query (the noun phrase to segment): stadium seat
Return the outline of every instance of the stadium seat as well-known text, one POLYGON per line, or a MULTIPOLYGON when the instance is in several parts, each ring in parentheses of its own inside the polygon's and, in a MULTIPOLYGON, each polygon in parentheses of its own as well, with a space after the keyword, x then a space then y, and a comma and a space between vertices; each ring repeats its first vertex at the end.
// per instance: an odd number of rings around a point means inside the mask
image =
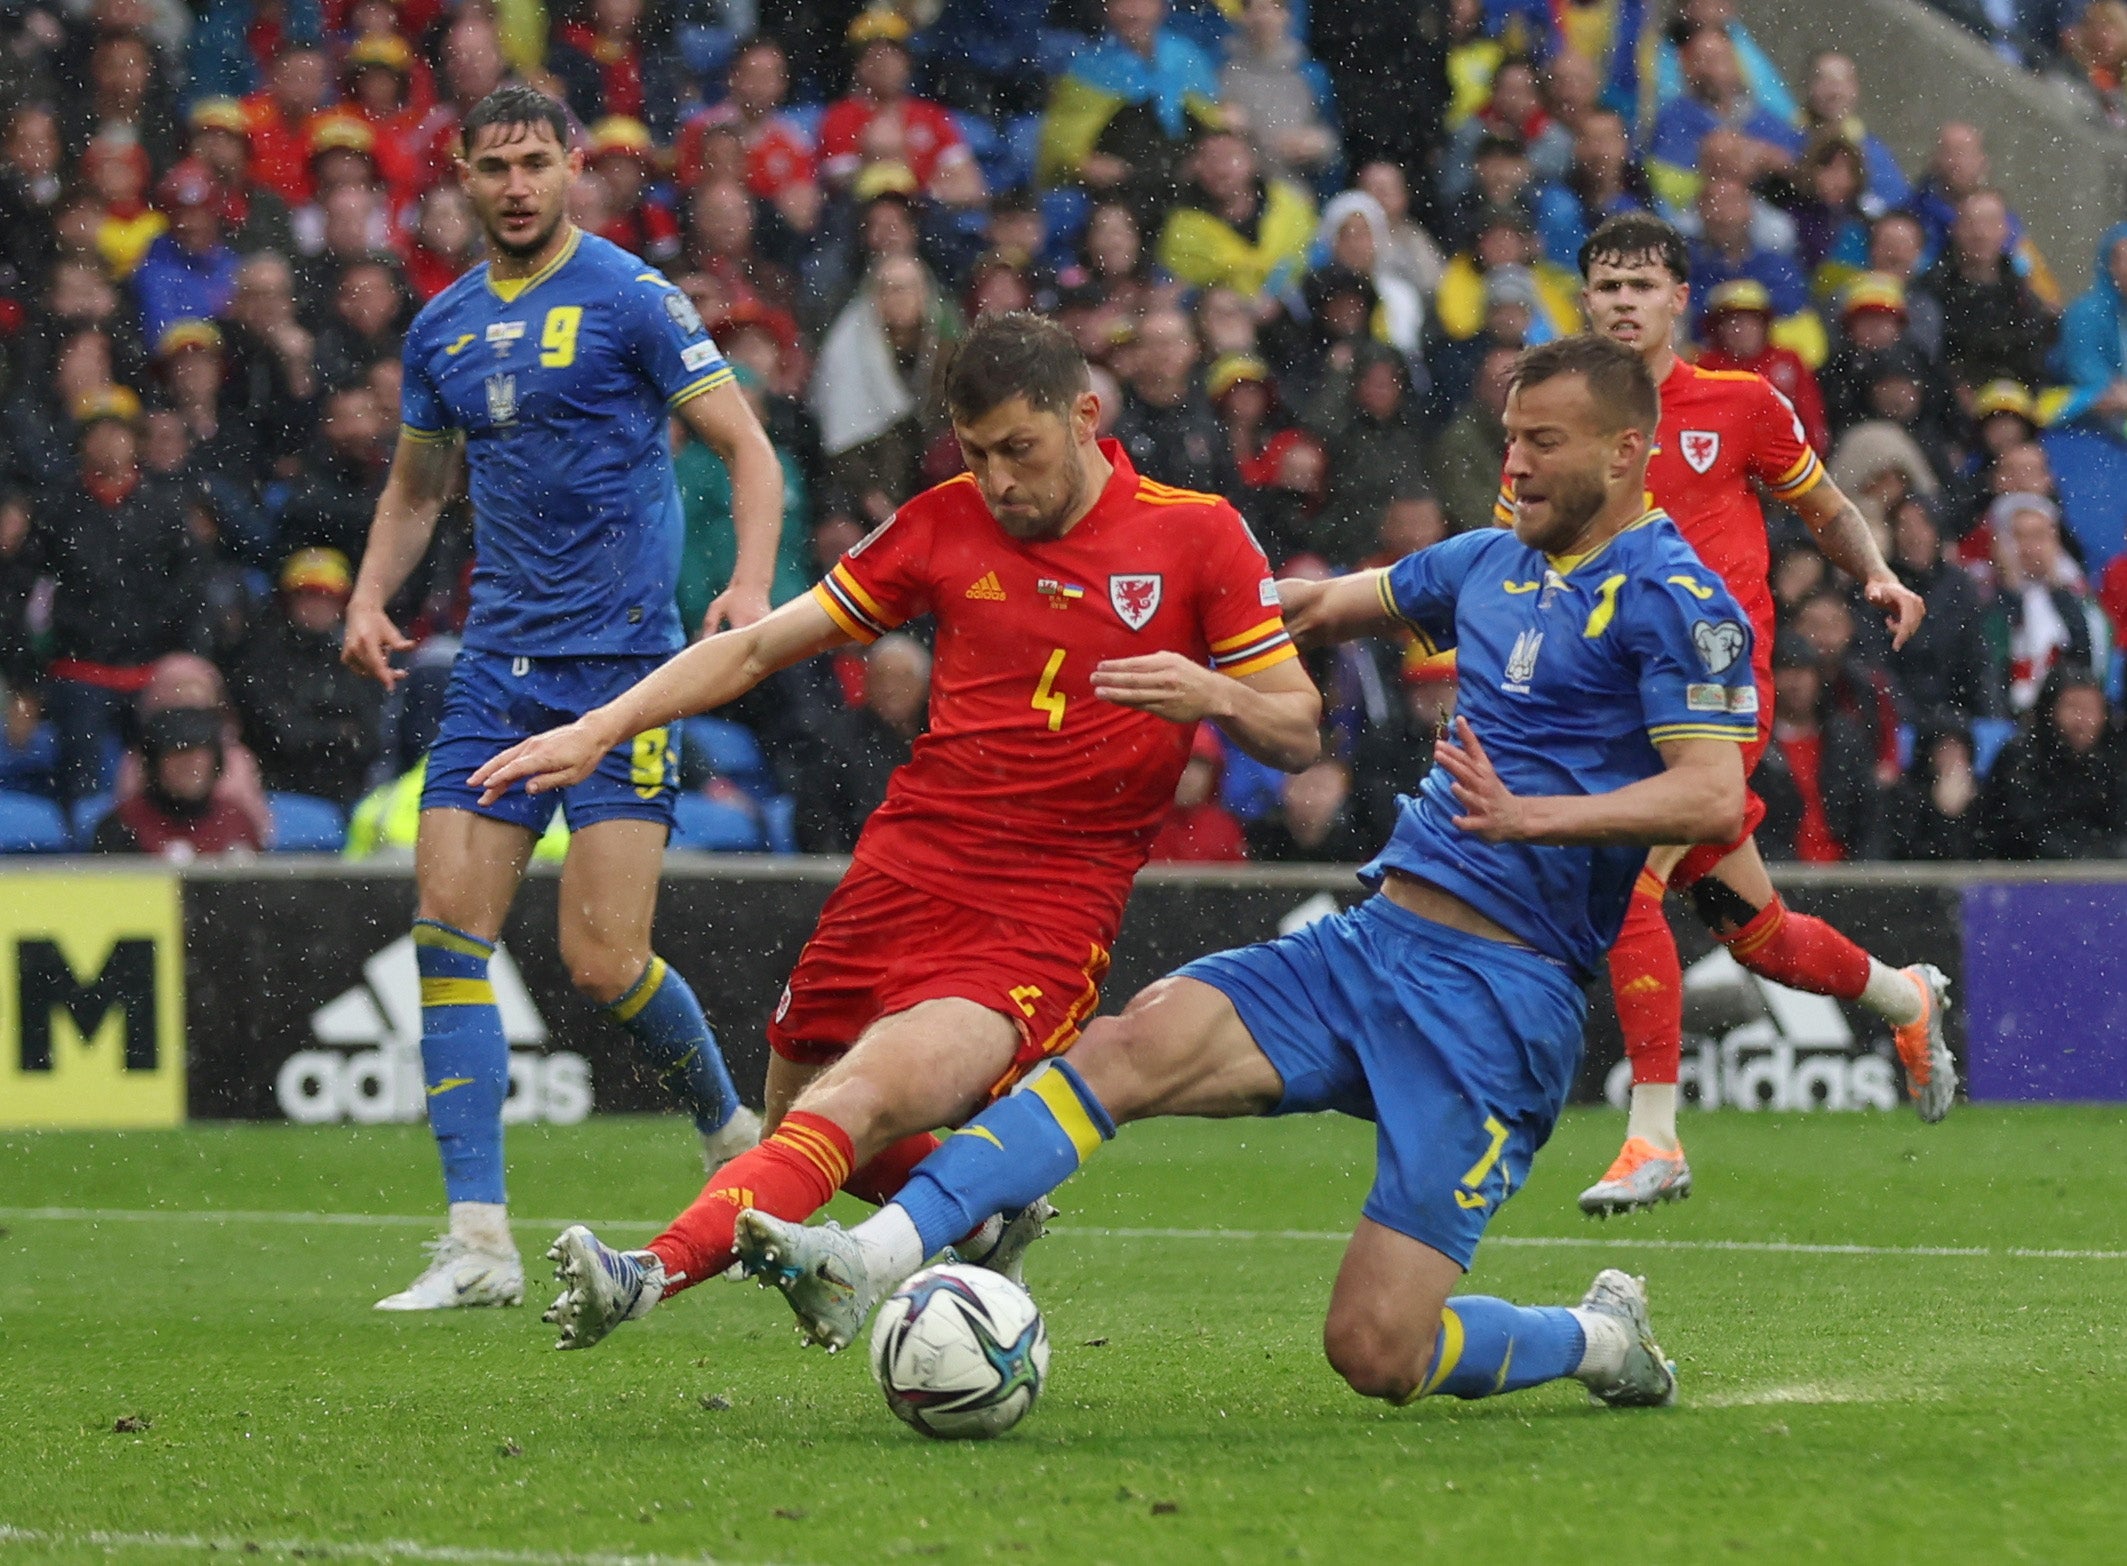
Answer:
POLYGON ((0 789, 50 795, 57 763, 57 733, 49 722, 39 722, 32 731, 26 743, 18 748, 7 743, 4 733, 0 733, 0 789))
POLYGON ((2122 548, 2127 527, 2127 443, 2098 431, 2071 425, 2047 430, 2040 437, 2054 475, 2066 524, 2073 530, 2094 573, 2122 548))
POLYGON ((1995 718, 1983 718, 1974 720, 1972 727, 1974 772, 1981 777, 1987 776, 2003 749, 2018 731, 2015 720, 1995 718))
POLYGON ((0 854, 65 853, 72 844, 66 818, 52 801, 37 795, 11 790, 0 790, 0 854))
POLYGON ((269 792, 266 796, 273 826, 268 851, 285 853, 300 852, 338 853, 344 844, 346 831, 346 815, 337 803, 315 796, 293 792, 269 792))
POLYGON ((775 792, 773 775, 753 731, 731 720, 705 716, 688 719, 682 726, 683 748, 705 757, 716 774, 731 780, 755 795, 763 798, 775 792))
POLYGON ((85 851, 90 847, 96 830, 105 816, 109 814, 115 803, 114 796, 109 792, 100 792, 77 799, 67 813, 74 846, 85 851))
POLYGON ((769 852, 777 854, 793 854, 798 852, 795 830, 796 799, 792 796, 779 794, 764 801, 762 811, 769 852))
POLYGON ((677 799, 677 819, 671 842, 671 846, 708 852, 735 853, 761 852, 766 846, 761 823, 749 812, 695 793, 682 793, 677 799))

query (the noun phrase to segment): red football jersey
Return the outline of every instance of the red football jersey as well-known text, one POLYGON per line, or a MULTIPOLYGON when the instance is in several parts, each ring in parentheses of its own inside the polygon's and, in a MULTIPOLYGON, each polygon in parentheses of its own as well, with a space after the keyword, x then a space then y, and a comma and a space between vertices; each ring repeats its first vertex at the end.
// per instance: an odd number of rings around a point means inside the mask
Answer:
MULTIPOLYGON (((1792 502, 1824 480, 1825 472, 1791 404, 1762 376, 1746 371, 1706 371, 1679 358, 1660 387, 1660 418, 1647 480, 1653 503, 1668 513, 1700 558, 1721 577, 1753 621, 1754 659, 1763 680, 1769 671, 1775 620, 1769 582, 1769 545, 1763 509, 1750 481, 1757 480, 1776 500, 1792 502)), ((1504 485, 1496 519, 1511 526, 1511 485, 1504 485)))
POLYGON ((963 474, 912 499, 844 557, 814 590, 815 599, 845 632, 863 642, 928 611, 937 625, 928 725, 855 844, 855 858, 936 896, 983 909, 1065 902, 1119 919, 1132 881, 1169 810, 1193 739, 1193 728, 1095 698, 1090 674, 1101 661, 1171 650, 1240 678, 1297 656, 1283 623, 1269 566, 1238 513, 1222 498, 1143 480, 1114 440, 1100 445, 1115 470, 1093 508, 1061 539, 1027 543, 1010 537, 992 517, 971 474, 963 474))
MULTIPOLYGON (((919 184, 927 189, 937 172, 949 159, 967 156, 965 144, 948 111, 934 103, 910 96, 901 100, 898 109, 905 161, 919 184)), ((817 151, 822 170, 838 178, 851 178, 860 166, 864 132, 880 112, 864 99, 853 95, 829 106, 821 119, 817 151)))

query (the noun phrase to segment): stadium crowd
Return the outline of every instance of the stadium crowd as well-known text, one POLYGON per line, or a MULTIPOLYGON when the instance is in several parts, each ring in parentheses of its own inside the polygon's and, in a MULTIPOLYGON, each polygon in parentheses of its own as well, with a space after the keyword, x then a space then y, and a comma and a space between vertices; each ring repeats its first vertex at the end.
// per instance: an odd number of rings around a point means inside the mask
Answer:
MULTIPOLYGON (((1791 518, 1774 513, 1778 741, 1762 772, 1768 853, 1812 861, 2127 854, 2127 792, 2113 628, 2127 611, 2127 558, 2097 559, 2064 515, 2078 500, 2060 456, 2127 451, 2127 223, 2107 231, 2093 264, 2039 255, 1970 123, 1945 122, 1925 166, 1908 169, 1870 132, 1864 70, 1835 53, 1785 82, 1726 0, 1689 0, 1620 38, 1642 7, 1397 0, 918 0, 865 10, 856 0, 406 0, 49 0, 0 12, 0 675, 6 680, 0 838, 183 854, 288 845, 353 813, 350 852, 410 841, 417 774, 465 610, 472 530, 461 505, 393 612, 417 640, 409 683, 388 699, 338 663, 338 626, 397 429, 400 337, 416 309, 480 257, 480 234, 450 169, 460 115, 500 83, 522 79, 563 98, 584 130, 573 218, 663 268, 706 317, 780 452, 788 498, 775 601, 799 594, 901 499, 959 468, 932 371, 973 315, 1028 306, 1057 314, 1092 358, 1109 428, 1145 473, 1233 498, 1281 572, 1315 576, 1379 562, 1491 520, 1514 352, 1578 328, 1576 250, 1606 215, 1653 209, 1690 234, 1699 361, 1768 375, 1931 612, 1902 651, 1791 518), (57 840, 21 825, 41 794, 65 827, 57 840)), ((844 851, 922 726, 928 660, 920 632, 795 668, 694 735, 680 842, 844 851)), ((1364 644, 1318 661, 1332 742, 1320 765, 1286 780, 1202 735, 1157 853, 1174 859, 1360 859, 1381 840, 1453 700, 1453 668, 1364 644)), ((676 457, 688 531, 680 609, 696 624, 733 562, 729 483, 719 459, 691 440, 676 457)), ((2098 0, 2050 34, 2117 85, 2123 8, 2098 0)))

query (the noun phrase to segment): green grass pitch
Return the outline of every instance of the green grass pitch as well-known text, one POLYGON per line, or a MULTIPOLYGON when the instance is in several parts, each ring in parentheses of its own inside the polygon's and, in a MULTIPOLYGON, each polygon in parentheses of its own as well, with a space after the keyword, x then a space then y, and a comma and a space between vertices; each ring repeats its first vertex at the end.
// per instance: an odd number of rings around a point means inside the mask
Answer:
MULTIPOLYGON (((1440 1400, 1394 1411, 1349 1396, 1319 1357, 1319 1326, 1339 1247, 1371 1175, 1368 1128, 1324 1120, 1147 1126, 1130 1131, 1058 1197, 1068 1215, 1029 1263, 1056 1347, 1045 1399, 1019 1431, 994 1444, 929 1444, 890 1419, 859 1356, 799 1351, 781 1300, 747 1286, 708 1284, 587 1354, 554 1353, 541 1265, 528 1308, 409 1319, 368 1308, 417 1269, 422 1225, 285 1215, 422 1215, 434 1202, 434 1157, 424 1130, 227 1127, 165 1133, 0 1135, 0 1566, 13 1559, 184 1559, 225 1552, 580 1566, 621 1557, 831 1563, 875 1560, 1190 1561, 2118 1561, 2127 1557, 2127 1293, 2126 1112, 1962 1109, 1935 1129, 1893 1116, 1687 1116, 1699 1195, 1677 1208, 1601 1226, 1578 1217, 1571 1196, 1615 1151, 1620 1116, 1572 1113, 1481 1253, 1471 1286, 1528 1302, 1572 1301, 1604 1264, 1648 1275, 1659 1333, 1682 1366, 1684 1405, 1672 1411, 1601 1411, 1570 1383, 1476 1405, 1440 1400), (1118 1234, 1146 1228, 1243 1231, 1230 1238, 1118 1234)), ((663 1218, 698 1188, 691 1136, 677 1119, 512 1130, 513 1200, 528 1257, 562 1218, 663 1218)))

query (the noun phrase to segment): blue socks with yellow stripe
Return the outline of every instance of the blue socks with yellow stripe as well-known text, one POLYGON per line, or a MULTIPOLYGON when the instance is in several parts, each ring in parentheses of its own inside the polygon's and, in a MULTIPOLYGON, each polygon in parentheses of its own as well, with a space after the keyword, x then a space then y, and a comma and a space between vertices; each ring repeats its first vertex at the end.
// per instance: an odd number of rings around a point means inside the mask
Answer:
POLYGON ((1573 1310, 1562 1307, 1522 1307, 1492 1296, 1456 1296, 1445 1305, 1431 1363, 1413 1398, 1443 1393, 1466 1400, 1487 1398, 1573 1375, 1580 1366, 1587 1348, 1583 1329, 1573 1310))
POLYGON ((421 1048, 429 1121, 440 1151, 448 1201, 499 1204, 505 1202, 502 1108, 508 1089, 508 1048, 488 972, 494 944, 433 920, 416 920, 412 933, 420 979, 422 1030, 421 1048))
POLYGON ((644 973, 626 993, 607 1008, 608 1014, 631 1034, 641 1052, 654 1065, 660 1082, 693 1116, 698 1129, 707 1135, 725 1126, 740 1105, 740 1099, 713 1032, 692 989, 662 958, 653 955, 644 973))
POLYGON ((922 1162, 893 1202, 915 1226, 926 1257, 963 1237, 992 1215, 1023 1207, 1061 1184, 1116 1130, 1113 1121, 1073 1068, 1061 1059, 1038 1066, 1012 1093, 983 1111, 922 1162))

